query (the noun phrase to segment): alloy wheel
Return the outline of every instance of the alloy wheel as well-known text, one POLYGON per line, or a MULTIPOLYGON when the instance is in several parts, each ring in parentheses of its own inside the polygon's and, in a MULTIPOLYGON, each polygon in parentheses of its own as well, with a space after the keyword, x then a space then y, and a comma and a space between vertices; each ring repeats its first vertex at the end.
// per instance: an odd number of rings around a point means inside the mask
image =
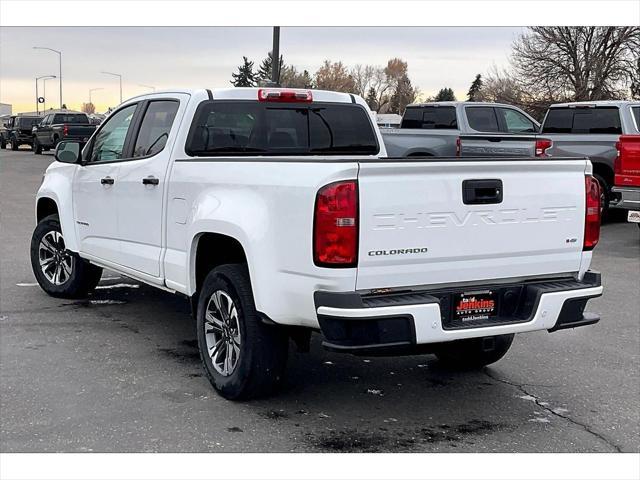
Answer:
POLYGON ((73 270, 73 257, 66 249, 63 236, 60 232, 53 230, 45 234, 41 239, 38 250, 40 267, 43 274, 51 284, 58 286, 67 282, 71 277, 73 270))
POLYGON ((216 290, 209 298, 205 313, 204 329, 207 351, 215 370, 223 376, 230 376, 237 366, 240 357, 242 340, 238 315, 238 311, 231 297, 222 290, 216 290))

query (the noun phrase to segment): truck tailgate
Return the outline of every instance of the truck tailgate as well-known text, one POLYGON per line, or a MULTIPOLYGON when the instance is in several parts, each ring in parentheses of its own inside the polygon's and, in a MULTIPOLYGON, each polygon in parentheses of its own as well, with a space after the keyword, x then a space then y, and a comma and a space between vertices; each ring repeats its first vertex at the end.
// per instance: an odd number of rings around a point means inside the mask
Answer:
POLYGON ((536 142, 537 138, 535 134, 527 135, 484 134, 460 135, 460 156, 467 157, 534 157, 536 152, 536 142))
POLYGON ((516 159, 469 161, 454 159, 361 162, 358 178, 360 206, 360 236, 357 290, 464 282, 576 272, 580 269, 584 231, 586 159, 516 159))

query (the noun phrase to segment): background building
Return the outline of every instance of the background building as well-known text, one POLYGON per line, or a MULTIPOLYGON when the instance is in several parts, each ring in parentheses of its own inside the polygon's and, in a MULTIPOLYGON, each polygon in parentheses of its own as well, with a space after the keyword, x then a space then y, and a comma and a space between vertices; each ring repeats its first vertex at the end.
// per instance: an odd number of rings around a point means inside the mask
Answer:
POLYGON ((0 116, 9 115, 13 114, 12 113, 12 104, 0 103, 0 116))

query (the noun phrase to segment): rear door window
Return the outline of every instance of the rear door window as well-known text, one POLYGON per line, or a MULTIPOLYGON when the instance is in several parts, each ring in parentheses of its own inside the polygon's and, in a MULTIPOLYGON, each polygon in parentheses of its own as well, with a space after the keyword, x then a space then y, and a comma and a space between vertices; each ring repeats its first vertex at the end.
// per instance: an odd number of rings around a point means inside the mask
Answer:
POLYGON ((615 107, 563 108, 551 108, 547 114, 543 128, 543 133, 561 133, 584 134, 621 134, 622 132, 619 109, 615 107))
POLYGON ((456 111, 455 107, 425 106, 427 107, 414 107, 406 109, 401 124, 401 128, 430 129, 458 129, 456 111))
POLYGON ((147 108, 139 130, 134 149, 133 157, 138 157, 155 155, 164 149, 179 106, 179 102, 171 100, 151 101, 147 108))
POLYGON ((370 155, 378 153, 379 149, 374 129, 367 111, 357 104, 336 104, 322 103, 300 104, 283 104, 249 101, 212 101, 201 104, 194 118, 185 150, 191 156, 234 155, 335 155, 341 154, 370 155))
POLYGON ((498 132, 500 131, 496 114, 493 107, 466 107, 465 109, 468 121, 471 128, 477 131, 484 132, 498 132))

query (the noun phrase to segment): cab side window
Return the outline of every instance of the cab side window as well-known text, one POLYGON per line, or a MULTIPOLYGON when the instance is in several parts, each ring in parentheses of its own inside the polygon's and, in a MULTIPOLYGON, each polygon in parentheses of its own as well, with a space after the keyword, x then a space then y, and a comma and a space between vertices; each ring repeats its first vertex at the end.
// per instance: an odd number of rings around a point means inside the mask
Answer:
POLYGON ((537 129, 534 123, 527 118, 526 116, 515 110, 506 108, 498 108, 498 114, 503 117, 504 124, 508 133, 535 133, 537 129))
POLYGON ((498 121, 493 107, 466 107, 466 111, 468 122, 471 128, 477 131, 484 132, 498 132, 499 128, 498 121))
POLYGON ((116 113, 104 123, 102 127, 95 137, 90 155, 89 162, 114 161, 121 160, 123 157, 125 142, 130 125, 137 107, 137 103, 126 107, 116 113))
POLYGON ((151 101, 148 106, 144 115, 135 144, 133 153, 133 157, 144 157, 154 155, 162 151, 166 143, 174 120, 179 106, 179 102, 172 100, 163 100, 161 101, 151 101))

